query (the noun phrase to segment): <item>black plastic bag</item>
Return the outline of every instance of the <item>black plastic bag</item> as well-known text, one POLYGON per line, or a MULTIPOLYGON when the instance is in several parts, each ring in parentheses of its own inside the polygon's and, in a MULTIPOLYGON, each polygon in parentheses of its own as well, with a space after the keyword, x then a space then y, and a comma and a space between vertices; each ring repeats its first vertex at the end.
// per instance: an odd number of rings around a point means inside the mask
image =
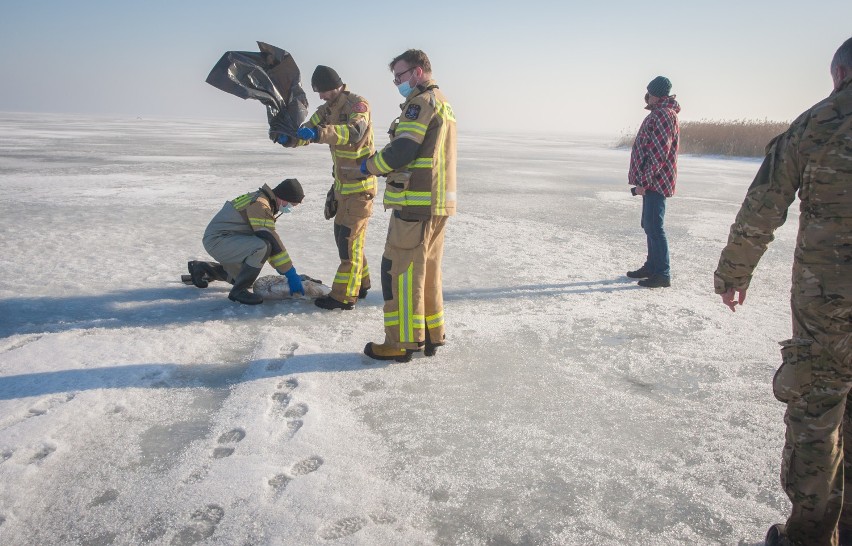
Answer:
POLYGON ((260 52, 229 51, 224 54, 209 73, 206 82, 219 89, 244 99, 257 99, 266 106, 269 125, 269 136, 274 142, 281 133, 295 139, 297 130, 307 117, 308 102, 305 93, 300 84, 300 71, 293 58, 287 51, 262 42, 257 42, 260 52))

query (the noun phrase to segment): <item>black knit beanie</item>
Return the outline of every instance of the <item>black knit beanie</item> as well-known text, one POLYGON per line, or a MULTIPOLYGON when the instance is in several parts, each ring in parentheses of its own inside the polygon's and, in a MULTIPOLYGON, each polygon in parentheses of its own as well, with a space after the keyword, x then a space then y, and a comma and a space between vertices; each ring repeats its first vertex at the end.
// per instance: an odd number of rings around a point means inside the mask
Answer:
POLYGON ((650 94, 655 97, 666 97, 670 95, 672 84, 670 80, 662 75, 655 78, 648 84, 647 89, 650 94))
POLYGON ((317 92, 324 92, 339 88, 343 85, 343 83, 336 71, 328 66, 318 65, 313 74, 311 80, 313 90, 317 92))
POLYGON ((286 179, 273 189, 274 195, 280 199, 292 203, 301 203, 304 197, 304 193, 302 187, 297 179, 286 179))

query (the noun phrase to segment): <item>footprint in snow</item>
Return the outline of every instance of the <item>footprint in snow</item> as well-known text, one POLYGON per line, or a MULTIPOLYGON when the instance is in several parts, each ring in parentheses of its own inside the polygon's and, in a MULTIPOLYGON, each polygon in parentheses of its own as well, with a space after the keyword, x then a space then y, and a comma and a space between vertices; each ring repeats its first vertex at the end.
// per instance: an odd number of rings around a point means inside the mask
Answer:
POLYGON ((279 351, 279 358, 271 361, 267 364, 266 369, 268 371, 278 371, 282 369, 284 364, 287 359, 293 356, 299 347, 298 343, 293 343, 286 346, 282 346, 279 351))
POLYGON ((272 394, 271 398, 273 402, 273 409, 277 411, 285 408, 288 406, 291 399, 292 392, 298 387, 298 381, 294 378, 289 378, 279 382, 276 387, 276 391, 272 394))
POLYGON ((300 419, 294 419, 286 421, 286 425, 288 433, 288 437, 291 438, 294 436, 303 425, 303 421, 300 419))
POLYGON ((100 495, 96 497, 88 503, 87 507, 91 508, 99 506, 113 502, 118 498, 119 494, 118 490, 113 489, 109 489, 104 492, 100 495))
POLYGON ((202 508, 197 510, 191 514, 189 524, 178 532, 173 538, 171 542, 171 546, 189 546, 197 543, 213 535, 217 526, 221 521, 224 516, 224 511, 221 506, 214 504, 209 504, 202 508))
POLYGON ((39 401, 28 410, 28 417, 32 417, 44 415, 54 408, 75 398, 75 393, 67 393, 63 395, 49 397, 39 401))
POLYGON ((356 533, 369 523, 367 519, 355 516, 340 519, 330 524, 323 526, 318 532, 319 537, 325 540, 333 540, 346 537, 356 533))
POLYGON ((13 451, 10 449, 2 449, 4 450, 0 450, 0 464, 1 464, 13 456, 13 451))
POLYGON ((284 473, 278 474, 269 480, 268 483, 276 492, 283 490, 294 477, 306 475, 315 471, 322 465, 324 461, 321 457, 314 455, 295 463, 290 469, 289 473, 284 473))
MULTIPOLYGON (((236 428, 221 434, 217 441, 220 444, 238 443, 244 439, 246 434, 242 428, 236 428)), ((219 446, 214 449, 212 456, 216 459, 227 457, 233 454, 235 448, 230 446, 219 446)))
POLYGON ((142 543, 149 543, 160 540, 167 532, 166 521, 162 514, 158 512, 148 521, 137 529, 136 534, 142 543))
POLYGON ((36 341, 42 338, 44 335, 36 335, 25 338, 18 342, 4 349, 0 352, 8 352, 16 350, 36 341))
POLYGON ((354 516, 346 517, 326 525, 319 530, 318 535, 325 540, 333 540, 346 537, 356 533, 372 521, 373 524, 380 525, 386 525, 395 523, 396 519, 393 515, 386 513, 369 514, 369 520, 365 518, 354 516))
POLYGON ((303 403, 297 403, 287 409, 284 413, 284 417, 289 419, 296 418, 300 418, 304 416, 308 411, 308 406, 303 403))
POLYGON ((56 448, 57 447, 45 444, 31 457, 29 464, 36 464, 41 462, 51 454, 56 451, 56 448))

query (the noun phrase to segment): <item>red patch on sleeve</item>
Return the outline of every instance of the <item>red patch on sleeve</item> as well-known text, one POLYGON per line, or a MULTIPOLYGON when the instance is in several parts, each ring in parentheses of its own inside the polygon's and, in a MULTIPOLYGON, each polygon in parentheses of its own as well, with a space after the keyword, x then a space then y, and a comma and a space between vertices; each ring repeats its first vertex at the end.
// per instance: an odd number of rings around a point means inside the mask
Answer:
POLYGON ((367 112, 368 108, 367 104, 364 102, 360 102, 356 104, 355 104, 353 108, 354 111, 359 113, 363 113, 367 112))

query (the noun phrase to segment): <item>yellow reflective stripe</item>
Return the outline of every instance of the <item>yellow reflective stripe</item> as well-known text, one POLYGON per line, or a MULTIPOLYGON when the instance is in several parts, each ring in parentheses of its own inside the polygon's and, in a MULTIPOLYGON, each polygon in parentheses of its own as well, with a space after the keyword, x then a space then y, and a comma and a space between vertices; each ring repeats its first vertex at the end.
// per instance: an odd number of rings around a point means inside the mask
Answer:
POLYGON ((446 215, 447 171, 446 148, 445 144, 450 120, 454 121, 452 110, 448 103, 441 103, 438 108, 438 112, 443 121, 436 144, 437 159, 438 163, 437 183, 435 201, 435 214, 442 215, 446 215))
POLYGON ((347 125, 335 125, 333 127, 335 132, 337 136, 337 145, 341 145, 345 144, 349 142, 350 134, 349 129, 347 125))
POLYGON ((396 311, 393 312, 388 312, 384 313, 384 324, 387 328, 387 326, 395 326, 399 325, 399 313, 396 311))
POLYGON ((275 221, 273 219, 259 218, 249 218, 249 223, 251 227, 256 228, 265 228, 274 229, 275 225, 275 221))
POLYGON ((252 200, 253 194, 244 194, 232 200, 232 204, 238 211, 243 209, 250 204, 252 200))
POLYGON ((400 342, 414 342, 414 326, 413 313, 414 309, 413 292, 413 262, 411 262, 403 274, 398 276, 398 289, 397 293, 399 304, 399 336, 400 342))
POLYGON ((408 206, 431 206, 432 202, 431 197, 431 192, 422 192, 408 191, 394 192, 387 189, 386 188, 384 196, 383 203, 387 205, 408 206))
POLYGON ((453 109, 449 103, 440 103, 439 108, 439 112, 444 119, 449 121, 456 122, 456 118, 455 118, 453 109))
POLYGON ((362 279, 367 278, 365 277, 369 276, 369 269, 368 265, 365 265, 362 271, 362 279))
POLYGON ((363 255, 363 248, 366 230, 362 230, 359 235, 353 241, 350 250, 350 260, 352 264, 350 278, 347 287, 346 296, 351 297, 357 297, 360 290, 364 256, 363 255))
POLYGON ((363 148, 360 148, 354 151, 341 150, 337 149, 334 150, 334 155, 341 158, 345 159, 349 159, 356 160, 365 157, 369 156, 371 154, 371 150, 368 146, 363 148))
POLYGON ((408 166, 410 168, 432 168, 433 164, 433 158, 429 157, 424 158, 418 158, 411 162, 408 166))
POLYGON ((403 121, 398 124, 395 132, 397 135, 402 132, 410 132, 424 136, 425 136, 427 129, 427 125, 422 123, 410 121, 403 121))
POLYGON ((383 173, 388 172, 392 170, 390 166, 386 163, 383 157, 383 152, 378 152, 374 157, 375 163, 377 168, 383 173))
POLYGON ((280 266, 291 262, 291 260, 286 249, 280 253, 270 256, 269 261, 270 265, 271 265, 275 268, 281 267, 280 266))
POLYGON ((320 124, 321 119, 318 112, 315 112, 311 117, 309 121, 315 126, 320 124))
POLYGON ((344 284, 349 283, 351 276, 349 273, 343 273, 340 272, 336 273, 333 283, 339 283, 344 284))
POLYGON ((426 317, 426 323, 428 327, 433 328, 438 327, 444 324, 444 315, 443 310, 437 313, 426 317))
POLYGON ((413 328, 418 329, 425 329, 425 324, 424 315, 416 315, 412 315, 412 322, 413 328))
POLYGON ((353 182, 344 183, 339 180, 335 180, 335 187, 341 194, 346 195, 374 190, 376 189, 376 177, 371 176, 366 179, 353 182))

